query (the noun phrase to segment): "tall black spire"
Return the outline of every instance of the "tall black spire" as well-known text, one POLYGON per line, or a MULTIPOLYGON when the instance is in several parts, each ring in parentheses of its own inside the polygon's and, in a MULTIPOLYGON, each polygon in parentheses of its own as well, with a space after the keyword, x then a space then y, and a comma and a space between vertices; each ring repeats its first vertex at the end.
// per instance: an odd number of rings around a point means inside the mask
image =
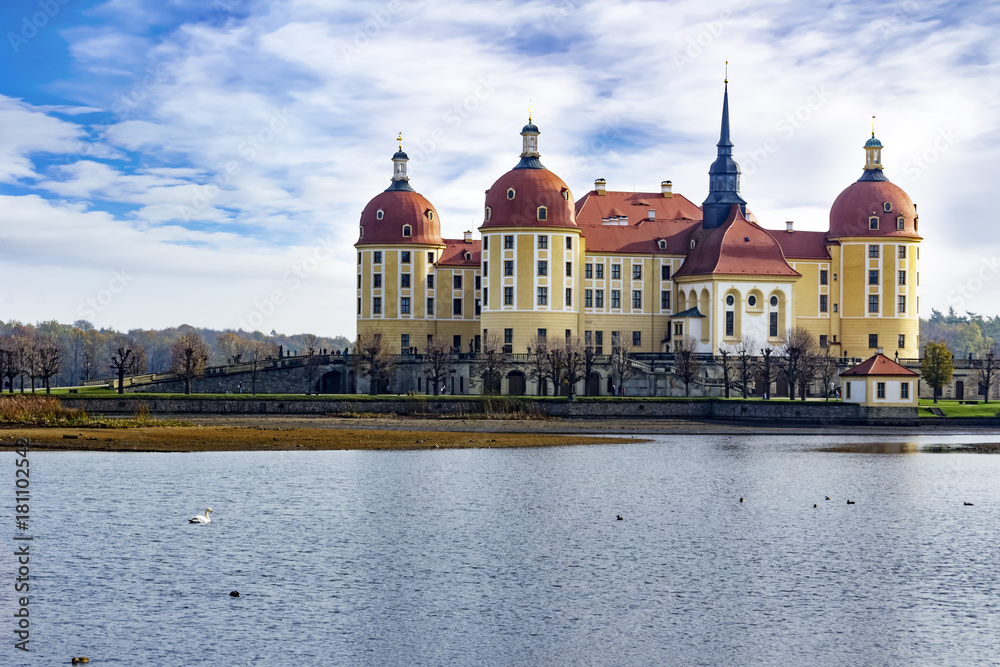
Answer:
POLYGON ((716 228, 723 224, 728 216, 733 204, 739 204, 742 213, 746 215, 746 203, 739 194, 740 167, 732 158, 733 144, 730 139, 728 100, 728 81, 726 79, 723 106, 720 139, 717 145, 718 149, 717 158, 709 170, 710 181, 709 194, 703 204, 703 227, 707 229, 716 228))

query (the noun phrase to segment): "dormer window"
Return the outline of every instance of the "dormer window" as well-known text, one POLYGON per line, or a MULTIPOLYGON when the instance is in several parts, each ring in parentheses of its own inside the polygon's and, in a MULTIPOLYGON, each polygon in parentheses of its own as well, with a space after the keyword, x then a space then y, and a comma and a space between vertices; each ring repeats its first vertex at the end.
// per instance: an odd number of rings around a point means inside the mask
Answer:
POLYGON ((695 249, 696 243, 696 241, 692 239, 690 242, 690 249, 695 249))
POLYGON ((433 221, 434 217, 434 214, 432 210, 428 209, 426 212, 426 216, 429 221, 433 221))
POLYGON ((890 202, 886 201, 883 205, 884 212, 888 213, 892 211, 892 206, 890 202))
POLYGON ((485 210, 485 218, 486 222, 489 222, 491 218, 491 208, 487 206, 485 210))
POLYGON ((467 251, 464 254, 464 259, 468 261, 469 260, 471 260, 472 256, 471 252, 467 251))
POLYGON ((869 216, 869 230, 879 230, 879 218, 876 216, 869 216))
POLYGON ((543 206, 539 206, 537 209, 537 221, 547 221, 547 207, 543 206))
POLYGON ((667 243, 665 239, 661 239, 659 240, 658 241, 658 245, 659 249, 664 250, 666 249, 667 245, 667 243))
POLYGON ((360 226, 360 238, 363 238, 364 236, 364 227, 362 226, 360 226))
POLYGON ((382 209, 378 209, 376 213, 376 217, 378 220, 382 220, 384 216, 384 212, 382 209))
POLYGON ((515 197, 516 192, 513 188, 509 188, 506 194, 507 194, 507 199, 512 201, 515 197))
POLYGON ((567 189, 563 189, 562 191, 562 195, 565 201, 569 199, 569 192, 567 189))
POLYGON ((648 219, 653 220, 655 220, 655 209, 649 209, 648 212, 648 219))
POLYGON ((412 235, 412 227, 409 225, 404 225, 402 229, 402 236, 405 237, 411 237, 412 235))
POLYGON ((903 216, 899 216, 897 219, 897 230, 904 230, 905 226, 905 221, 903 216))

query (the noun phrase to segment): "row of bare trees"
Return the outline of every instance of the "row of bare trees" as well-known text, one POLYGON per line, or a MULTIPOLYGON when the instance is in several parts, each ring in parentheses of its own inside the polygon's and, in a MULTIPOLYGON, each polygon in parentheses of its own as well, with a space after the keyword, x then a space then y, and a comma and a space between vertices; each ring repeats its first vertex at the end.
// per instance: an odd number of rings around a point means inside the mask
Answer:
POLYGON ((12 394, 14 390, 15 379, 19 379, 21 392, 25 392, 25 380, 30 380, 30 388, 34 393, 38 380, 49 393, 51 379, 60 372, 62 363, 62 350, 56 339, 48 334, 26 329, 19 332, 0 337, 0 375, 12 394))

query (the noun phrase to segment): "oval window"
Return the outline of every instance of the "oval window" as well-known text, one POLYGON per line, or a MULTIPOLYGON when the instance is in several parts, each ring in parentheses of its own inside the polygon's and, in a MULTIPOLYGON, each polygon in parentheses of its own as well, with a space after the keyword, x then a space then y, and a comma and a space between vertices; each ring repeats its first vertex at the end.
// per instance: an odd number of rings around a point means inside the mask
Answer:
POLYGON ((748 306, 752 307, 756 307, 757 299, 755 295, 750 295, 747 300, 748 306))
POLYGON ((726 305, 729 306, 733 306, 735 302, 734 296, 730 295, 729 294, 726 298, 726 305))
POLYGON ((429 221, 433 221, 434 217, 434 214, 432 210, 428 210, 426 214, 429 221))
POLYGON ((770 299, 770 305, 773 307, 777 307, 779 301, 777 296, 772 296, 770 299))
POLYGON ((376 218, 379 220, 383 219, 384 215, 384 211, 381 209, 379 209, 376 214, 376 218))
POLYGON ((889 212, 891 212, 892 208, 892 206, 890 202, 884 202, 884 211, 888 213, 889 212))
POLYGON ((512 201, 515 197, 515 191, 513 188, 509 188, 507 192, 507 199, 512 201))

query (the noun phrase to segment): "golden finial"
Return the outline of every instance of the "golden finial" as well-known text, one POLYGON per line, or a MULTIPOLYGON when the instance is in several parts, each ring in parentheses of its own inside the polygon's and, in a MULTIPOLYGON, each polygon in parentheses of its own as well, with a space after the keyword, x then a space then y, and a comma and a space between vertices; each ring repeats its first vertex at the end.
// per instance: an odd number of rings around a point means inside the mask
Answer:
POLYGON ((728 60, 726 60, 725 63, 725 76, 724 83, 728 85, 728 60))
POLYGON ((529 100, 529 104, 528 111, 529 115, 528 119, 529 125, 532 121, 532 112, 531 108, 532 104, 531 100, 529 100))
POLYGON ((397 139, 398 144, 400 152, 402 149, 402 134, 403 133, 399 132, 397 138, 397 139))
POLYGON ((874 114, 872 117, 872 135, 873 139, 875 137, 875 133, 874 126, 876 116, 874 114))

